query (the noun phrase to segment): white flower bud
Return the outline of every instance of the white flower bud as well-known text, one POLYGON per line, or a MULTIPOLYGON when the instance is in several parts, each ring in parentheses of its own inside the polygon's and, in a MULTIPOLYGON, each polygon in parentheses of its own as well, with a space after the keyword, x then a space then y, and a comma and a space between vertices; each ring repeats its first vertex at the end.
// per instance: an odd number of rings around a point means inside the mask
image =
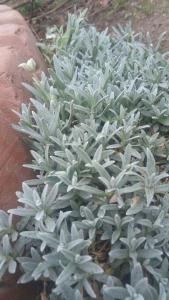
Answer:
POLYGON ((20 67, 27 71, 32 72, 33 73, 36 69, 36 63, 33 58, 30 59, 25 63, 18 64, 20 65, 17 67, 20 67))

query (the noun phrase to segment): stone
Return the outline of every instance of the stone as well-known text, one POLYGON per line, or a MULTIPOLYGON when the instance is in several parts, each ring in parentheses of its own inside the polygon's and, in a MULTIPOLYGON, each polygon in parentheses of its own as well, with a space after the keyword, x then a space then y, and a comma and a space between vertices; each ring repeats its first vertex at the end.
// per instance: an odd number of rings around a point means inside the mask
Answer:
POLYGON ((12 124, 17 124, 18 118, 11 110, 20 111, 21 103, 29 100, 30 95, 22 85, 22 82, 31 82, 31 77, 29 73, 18 67, 18 65, 33 57, 37 64, 37 74, 41 70, 45 70, 45 64, 39 50, 36 45, 36 40, 23 17, 16 11, 5 5, 0 5, 0 209, 6 210, 17 206, 17 200, 15 192, 21 190, 22 182, 25 180, 35 177, 31 170, 24 168, 22 165, 31 161, 30 153, 23 141, 23 137, 12 128, 12 124))
POLYGON ((32 282, 25 284, 18 284, 17 281, 21 275, 20 272, 15 273, 17 274, 6 274, 2 281, 0 283, 0 300, 12 300, 22 300, 20 299, 29 300, 35 300, 39 293, 39 283, 33 282, 32 282))
MULTIPOLYGON (((37 77, 41 70, 46 70, 45 64, 41 55, 36 45, 36 40, 23 17, 16 11, 5 5, 0 5, 0 209, 7 210, 16 207, 17 205, 16 191, 21 190, 22 182, 35 176, 31 170, 23 168, 23 164, 27 163, 31 161, 30 153, 23 140, 23 137, 16 131, 12 128, 12 124, 17 124, 18 118, 12 110, 20 111, 22 101, 23 102, 28 102, 30 95, 22 85, 22 82, 31 82, 31 77, 29 73, 18 67, 18 65, 32 58, 36 61, 37 67, 37 77)), ((0 283, 0 300, 18 300, 23 299, 28 300, 36 298, 37 290, 37 285, 32 283, 23 285, 17 283, 18 277, 21 275, 17 272, 15 275, 6 274, 0 283)))
POLYGON ((29 300, 33 300, 37 298, 38 294, 38 287, 35 283, 23 284, 18 284, 16 283, 12 285, 5 285, 1 287, 0 288, 0 300, 22 300, 20 299, 29 300))

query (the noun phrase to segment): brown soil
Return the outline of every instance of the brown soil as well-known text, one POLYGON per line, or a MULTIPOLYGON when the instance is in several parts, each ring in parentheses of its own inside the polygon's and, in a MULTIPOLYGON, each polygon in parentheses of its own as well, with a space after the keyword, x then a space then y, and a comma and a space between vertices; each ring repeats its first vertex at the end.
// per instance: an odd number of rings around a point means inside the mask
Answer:
POLYGON ((81 8, 88 8, 88 18, 90 23, 95 24, 100 29, 107 27, 117 26, 118 23, 124 25, 131 22, 133 29, 137 32, 143 32, 143 34, 149 32, 153 42, 156 44, 159 36, 161 33, 166 32, 165 39, 163 45, 163 50, 169 51, 169 0, 44 0, 44 5, 40 8, 34 10, 32 16, 27 18, 33 30, 39 39, 44 37, 47 27, 55 24, 58 25, 64 25, 66 21, 68 12, 72 12, 81 8))

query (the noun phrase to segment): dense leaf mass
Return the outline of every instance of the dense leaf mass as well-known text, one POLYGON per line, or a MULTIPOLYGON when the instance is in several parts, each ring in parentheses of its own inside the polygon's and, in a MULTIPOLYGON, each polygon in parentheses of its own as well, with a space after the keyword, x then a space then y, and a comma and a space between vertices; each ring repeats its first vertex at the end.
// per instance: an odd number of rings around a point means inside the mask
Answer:
POLYGON ((40 280, 53 284, 49 296, 51 300, 86 300, 90 299, 107 300, 169 300, 169 205, 168 158, 169 150, 167 133, 169 124, 169 63, 165 54, 161 54, 158 49, 159 45, 155 48, 148 39, 146 44, 142 43, 140 35, 135 35, 130 27, 115 29, 112 37, 105 31, 100 33, 92 26, 86 24, 83 11, 79 16, 69 15, 66 29, 51 28, 47 34, 47 43, 41 46, 50 64, 49 75, 42 74, 40 81, 34 76, 34 86, 24 85, 34 95, 29 106, 23 104, 19 123, 15 128, 28 136, 31 145, 32 163, 26 166, 35 170, 36 178, 23 183, 23 191, 17 193, 19 206, 8 213, 0 211, 0 270, 1 276, 7 271, 14 273, 18 264, 23 273, 19 281, 23 283, 33 280, 40 280), (12 222, 12 215, 21 216, 20 220, 15 226, 12 222))

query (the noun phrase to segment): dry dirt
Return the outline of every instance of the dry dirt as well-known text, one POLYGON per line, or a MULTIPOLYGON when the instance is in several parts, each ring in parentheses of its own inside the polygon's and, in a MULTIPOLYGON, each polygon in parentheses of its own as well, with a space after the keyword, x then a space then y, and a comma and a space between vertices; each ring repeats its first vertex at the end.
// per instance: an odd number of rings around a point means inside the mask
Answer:
MULTIPOLYGON (((88 18, 90 23, 95 24, 100 29, 107 27, 117 26, 118 23, 124 25, 131 22, 133 29, 137 32, 142 32, 144 33, 149 32, 155 45, 161 33, 166 32, 163 48, 164 51, 169 51, 169 0, 43 0, 44 5, 37 9, 34 9, 32 13, 26 18, 32 28, 38 39, 44 38, 47 26, 55 25, 61 25, 66 23, 67 13, 75 11, 81 8, 88 8, 88 18)), ((24 1, 26 0, 0 0, 10 4, 24 1)), ((31 3, 33 0, 27 1, 31 3)))

